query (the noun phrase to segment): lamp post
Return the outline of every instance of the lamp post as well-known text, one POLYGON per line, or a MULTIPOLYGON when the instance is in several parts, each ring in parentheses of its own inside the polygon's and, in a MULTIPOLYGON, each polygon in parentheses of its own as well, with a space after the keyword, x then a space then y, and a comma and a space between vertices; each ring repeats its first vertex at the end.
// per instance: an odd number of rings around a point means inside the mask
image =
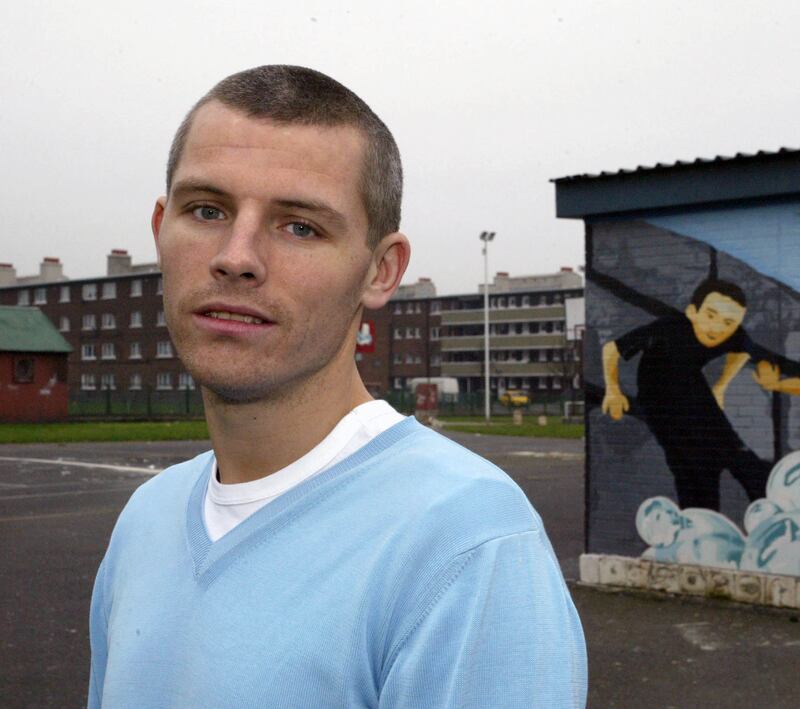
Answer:
POLYGON ((490 368, 489 351, 490 353, 489 324, 489 303, 488 280, 488 243, 493 240, 495 236, 495 232, 482 231, 479 238, 483 242, 482 253, 484 257, 484 334, 485 388, 485 417, 487 425, 490 421, 491 411, 490 368))

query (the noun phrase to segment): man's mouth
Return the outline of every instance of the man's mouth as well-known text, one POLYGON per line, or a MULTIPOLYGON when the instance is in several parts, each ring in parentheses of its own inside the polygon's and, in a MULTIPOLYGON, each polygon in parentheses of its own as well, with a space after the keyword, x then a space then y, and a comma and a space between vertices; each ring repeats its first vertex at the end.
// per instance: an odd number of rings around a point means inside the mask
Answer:
POLYGON ((253 316, 240 313, 224 311, 207 311, 209 312, 202 313, 207 317, 224 320, 232 320, 252 324, 262 324, 265 322, 263 319, 253 316))

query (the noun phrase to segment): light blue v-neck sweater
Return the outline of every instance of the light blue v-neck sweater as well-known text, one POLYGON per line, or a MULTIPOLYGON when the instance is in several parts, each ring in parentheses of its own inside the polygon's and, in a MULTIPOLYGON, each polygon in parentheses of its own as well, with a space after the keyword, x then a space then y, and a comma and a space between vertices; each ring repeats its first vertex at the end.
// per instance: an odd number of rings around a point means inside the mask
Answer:
POLYGON ((210 452, 166 470, 134 492, 118 521, 95 583, 91 614, 92 665, 89 706, 109 709, 171 707, 318 709, 436 709, 454 707, 492 709, 583 707, 586 695, 586 659, 582 629, 540 520, 521 491, 499 468, 407 418, 337 465, 297 486, 253 515, 215 543, 209 541, 202 518, 203 498, 212 459, 210 452))

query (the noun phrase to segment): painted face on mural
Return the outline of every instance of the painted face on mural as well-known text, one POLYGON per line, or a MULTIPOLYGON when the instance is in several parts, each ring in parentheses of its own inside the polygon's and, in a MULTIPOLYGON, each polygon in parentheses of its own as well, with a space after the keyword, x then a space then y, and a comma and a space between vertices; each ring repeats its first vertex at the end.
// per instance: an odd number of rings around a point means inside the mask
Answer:
POLYGON ((706 347, 716 347, 728 340, 736 331, 743 321, 747 309, 728 296, 715 292, 710 292, 704 299, 699 309, 692 304, 687 307, 685 313, 687 317, 691 322, 695 335, 700 343, 706 347))

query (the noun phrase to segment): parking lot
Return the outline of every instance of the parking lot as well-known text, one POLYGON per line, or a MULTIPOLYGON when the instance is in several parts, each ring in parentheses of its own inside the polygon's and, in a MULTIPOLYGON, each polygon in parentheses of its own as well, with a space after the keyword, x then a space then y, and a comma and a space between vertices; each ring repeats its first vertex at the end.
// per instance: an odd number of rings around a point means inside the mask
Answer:
MULTIPOLYGON (((93 577, 119 510, 136 487, 170 463, 186 459, 207 448, 204 442, 12 445, 0 447, 0 611, 4 632, 0 649, 0 707, 77 707, 85 705, 89 660, 87 617, 93 577)), ((584 624, 590 656, 590 707, 794 707, 800 694, 800 624, 792 613, 722 603, 603 592, 572 585, 573 595, 584 624)), ((453 434, 454 438, 503 467, 517 481, 541 513, 566 577, 574 580, 583 543, 583 451, 581 442, 453 434)))

